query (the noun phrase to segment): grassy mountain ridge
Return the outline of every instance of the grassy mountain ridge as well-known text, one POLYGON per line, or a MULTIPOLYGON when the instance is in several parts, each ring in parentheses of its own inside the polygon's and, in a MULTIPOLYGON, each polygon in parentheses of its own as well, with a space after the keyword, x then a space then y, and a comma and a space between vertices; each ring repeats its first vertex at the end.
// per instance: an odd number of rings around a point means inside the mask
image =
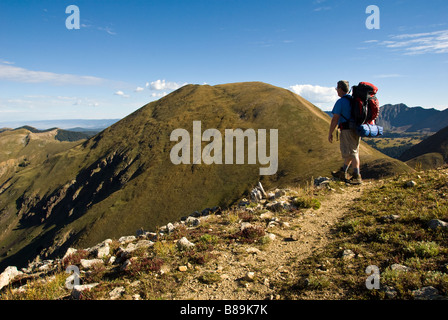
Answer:
POLYGON ((428 157, 428 154, 432 154, 431 158, 434 159, 441 158, 445 163, 448 162, 448 127, 445 127, 426 139, 407 150, 400 156, 400 160, 404 161, 408 161, 415 158, 424 156, 428 157))
POLYGON ((67 150, 80 143, 78 140, 87 138, 84 136, 76 136, 81 139, 75 139, 75 136, 70 135, 65 139, 57 138, 61 131, 55 128, 43 131, 30 127, 24 127, 15 129, 7 129, 0 132, 0 185, 13 176, 18 171, 20 171, 27 167, 39 165, 54 154, 67 150))
MULTIPOLYGON (((40 253, 49 257, 56 255, 71 245, 89 246, 106 238, 133 233, 139 228, 150 229, 207 207, 226 206, 249 191, 260 180, 268 188, 307 183, 313 176, 326 175, 340 166, 341 161, 338 143, 329 144, 327 138, 330 119, 315 106, 290 91, 262 83, 252 82, 212 86, 204 85, 187 85, 157 101, 148 104, 84 142, 50 157, 39 168, 27 168, 13 177, 6 186, 0 186, 0 246, 0 266, 23 263, 40 253), (222 165, 174 165, 168 156, 175 143, 170 141, 170 133, 179 127, 191 132, 194 120, 201 120, 203 130, 216 127, 222 134, 229 128, 278 129, 278 171, 274 176, 259 176, 260 164, 222 165)), ((363 143, 361 147, 361 155, 366 175, 388 175, 409 170, 407 166, 382 154, 363 143)))

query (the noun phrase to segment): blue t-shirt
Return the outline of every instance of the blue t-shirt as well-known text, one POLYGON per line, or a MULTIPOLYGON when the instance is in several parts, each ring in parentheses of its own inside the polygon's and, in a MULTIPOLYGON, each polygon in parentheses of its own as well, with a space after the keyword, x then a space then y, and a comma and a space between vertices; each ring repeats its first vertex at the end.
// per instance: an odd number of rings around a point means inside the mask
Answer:
MULTIPOLYGON (((349 118, 350 120, 351 114, 351 109, 350 100, 342 97, 336 102, 332 111, 333 116, 335 114, 341 115, 338 122, 338 126, 342 123, 347 122, 349 118), (345 117, 346 119, 343 118, 345 117)), ((347 94, 348 97, 351 98, 351 96, 347 94)))

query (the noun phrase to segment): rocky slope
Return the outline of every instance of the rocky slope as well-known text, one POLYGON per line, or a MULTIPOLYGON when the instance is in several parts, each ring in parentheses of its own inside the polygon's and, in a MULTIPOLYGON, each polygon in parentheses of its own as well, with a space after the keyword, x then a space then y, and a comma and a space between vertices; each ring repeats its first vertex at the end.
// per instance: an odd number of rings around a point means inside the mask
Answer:
MULTIPOLYGON (((365 286, 365 266, 372 264, 372 253, 355 245, 378 243, 367 250, 371 251, 384 243, 387 252, 393 249, 386 239, 394 240, 394 230, 402 224, 410 224, 409 208, 402 212, 396 203, 389 212, 369 213, 367 205, 363 210, 361 219, 368 220, 366 227, 381 230, 390 225, 390 231, 381 231, 382 238, 368 240, 365 233, 360 241, 349 237, 357 227, 361 232, 362 223, 356 215, 364 197, 377 201, 375 194, 384 202, 398 193, 423 194, 423 190, 431 191, 437 185, 441 195, 448 191, 448 185, 439 185, 448 176, 448 168, 434 172, 415 174, 416 183, 408 175, 384 180, 370 180, 359 186, 352 186, 325 178, 315 179, 314 184, 304 189, 277 189, 265 192, 260 184, 252 190, 250 199, 242 199, 226 211, 216 207, 197 212, 159 228, 156 233, 140 230, 134 235, 105 240, 89 248, 68 249, 64 256, 53 260, 37 260, 20 270, 10 266, 0 276, 1 298, 6 299, 169 299, 255 300, 266 299, 343 299, 356 297, 358 291, 370 293, 370 298, 446 299, 448 284, 445 280, 447 271, 440 272, 446 247, 443 234, 448 231, 448 223, 440 219, 431 219, 429 214, 425 223, 416 225, 418 234, 429 241, 429 237, 438 237, 440 246, 437 252, 414 251, 423 261, 411 267, 398 263, 399 251, 393 251, 391 258, 382 257, 378 251, 373 258, 382 268, 390 269, 381 274, 381 290, 369 291, 365 286), (429 268, 430 272, 416 270, 417 274, 431 274, 431 285, 403 289, 414 281, 412 268, 429 268), (359 269, 356 282, 334 287, 324 283, 326 278, 333 277, 335 284, 350 279, 354 271, 359 269), (407 271, 410 277, 400 285, 390 286, 405 275, 407 271), (440 267, 426 259, 439 256, 440 267), (78 272, 80 284, 75 283, 74 270, 78 272), (306 271, 311 262, 312 271, 306 271)), ((413 235, 408 241, 403 252, 408 255, 417 243, 413 235)), ((445 208, 446 201, 439 200, 439 206, 445 208)), ((418 208, 421 216, 428 206, 418 208)), ((415 258, 406 260, 406 264, 415 263, 415 258)), ((404 236, 411 230, 402 231, 399 235, 404 236)), ((446 220, 447 214, 438 215, 446 220)), ((383 209, 377 204, 377 211, 383 209)))

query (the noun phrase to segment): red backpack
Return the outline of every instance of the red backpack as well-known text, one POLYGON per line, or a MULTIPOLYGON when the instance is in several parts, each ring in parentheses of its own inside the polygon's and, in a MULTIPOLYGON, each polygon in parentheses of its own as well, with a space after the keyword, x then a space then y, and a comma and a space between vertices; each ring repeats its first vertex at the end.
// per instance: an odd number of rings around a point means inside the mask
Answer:
POLYGON ((375 124, 374 121, 378 118, 379 112, 379 102, 376 96, 378 89, 375 85, 367 82, 361 82, 356 86, 352 86, 352 118, 357 126, 363 124, 375 124))

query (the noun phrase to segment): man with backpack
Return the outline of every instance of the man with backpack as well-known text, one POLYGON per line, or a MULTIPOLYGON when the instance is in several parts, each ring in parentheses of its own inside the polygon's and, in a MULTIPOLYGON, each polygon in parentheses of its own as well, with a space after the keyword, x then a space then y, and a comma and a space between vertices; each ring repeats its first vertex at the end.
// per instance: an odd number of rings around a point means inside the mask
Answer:
POLYGON ((349 82, 341 79, 337 84, 336 90, 340 99, 336 102, 332 111, 333 116, 331 121, 328 139, 331 144, 333 141, 333 133, 337 126, 341 130, 340 139, 340 148, 344 163, 339 171, 332 172, 333 176, 338 179, 353 184, 362 184, 362 179, 360 173, 359 146, 361 138, 357 131, 353 129, 349 126, 349 120, 352 116, 352 104, 351 106, 352 97, 347 93, 350 91, 349 82), (353 166, 353 176, 348 180, 348 170, 351 165, 353 166))

